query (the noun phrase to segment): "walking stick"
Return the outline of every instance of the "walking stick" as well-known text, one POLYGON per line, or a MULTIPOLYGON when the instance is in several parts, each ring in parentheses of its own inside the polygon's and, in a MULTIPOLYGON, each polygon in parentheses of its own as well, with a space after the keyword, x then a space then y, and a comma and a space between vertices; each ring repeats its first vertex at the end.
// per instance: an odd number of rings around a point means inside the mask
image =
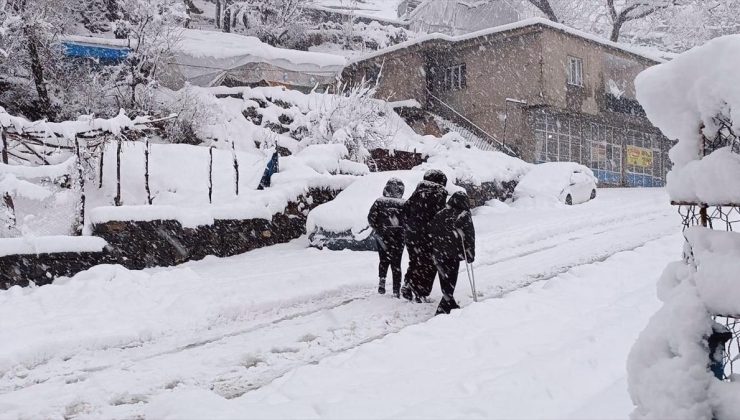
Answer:
POLYGON ((474 272, 472 265, 468 263, 467 258, 465 245, 464 238, 462 232, 457 231, 460 235, 462 247, 463 247, 464 260, 467 274, 471 288, 471 291, 473 295, 473 301, 478 302, 477 292, 476 290, 474 272))

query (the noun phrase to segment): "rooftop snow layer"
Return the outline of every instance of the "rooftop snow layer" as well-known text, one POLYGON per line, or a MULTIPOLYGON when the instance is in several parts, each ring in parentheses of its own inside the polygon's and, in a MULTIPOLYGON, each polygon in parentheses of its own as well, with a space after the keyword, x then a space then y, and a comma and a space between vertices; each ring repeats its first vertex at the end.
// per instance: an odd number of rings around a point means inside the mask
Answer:
POLYGON ((180 36, 181 40, 175 48, 177 52, 201 60, 207 60, 209 62, 198 61, 202 65, 208 65, 208 62, 223 64, 222 69, 228 69, 233 68, 248 62, 262 62, 267 63, 290 70, 299 71, 303 70, 310 71, 339 72, 345 66, 345 59, 340 56, 329 54, 286 49, 274 47, 262 42, 258 38, 231 33, 185 29, 180 36))
POLYGON ((568 26, 545 19, 541 18, 529 18, 513 23, 486 29, 457 36, 452 36, 439 33, 434 33, 420 36, 412 40, 408 41, 383 49, 368 54, 351 61, 349 64, 360 62, 392 52, 430 41, 437 41, 458 42, 514 30, 530 26, 540 25, 549 27, 592 42, 616 49, 660 63, 666 61, 662 55, 656 55, 641 48, 625 44, 616 43, 592 34, 572 28, 568 26))

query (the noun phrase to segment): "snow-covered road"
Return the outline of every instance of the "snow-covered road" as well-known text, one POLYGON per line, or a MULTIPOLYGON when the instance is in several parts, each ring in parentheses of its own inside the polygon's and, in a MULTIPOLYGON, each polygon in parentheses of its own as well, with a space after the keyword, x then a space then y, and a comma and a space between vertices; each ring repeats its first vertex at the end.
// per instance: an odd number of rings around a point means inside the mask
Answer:
MULTIPOLYGON (((408 370, 407 374, 388 375, 388 384, 401 387, 430 382, 422 368, 456 379, 448 370, 436 370, 439 366, 418 366, 414 355, 393 347, 394 342, 425 341, 417 335, 437 330, 459 344, 461 354, 482 355, 469 348, 483 350, 491 343, 476 341, 477 335, 467 327, 473 318, 506 336, 496 342, 511 342, 496 351, 501 370, 490 374, 512 381, 518 398, 526 398, 529 385, 504 367, 518 365, 526 377, 530 370, 518 356, 535 350, 538 363, 558 365, 565 352, 554 340, 559 334, 578 346, 577 332, 594 335, 592 324, 608 320, 597 315, 597 309, 615 306, 632 315, 628 323, 612 322, 602 327, 617 339, 634 338, 646 320, 645 308, 654 309, 654 282, 663 266, 680 252, 679 220, 662 190, 601 190, 599 199, 581 206, 509 209, 487 207, 478 210, 475 219, 478 236, 477 282, 485 303, 468 307, 446 320, 432 319, 435 304, 417 305, 375 295, 376 258, 374 253, 319 251, 305 248, 306 239, 225 259, 211 258, 174 268, 134 272, 111 266, 97 267, 68 280, 35 289, 11 289, 0 294, 0 417, 23 417, 198 417, 207 415, 209 407, 225 416, 349 416, 343 409, 325 411, 332 396, 317 391, 327 384, 351 391, 352 367, 342 376, 335 371, 351 355, 368 353, 384 372, 408 370), (302 383, 308 387, 304 397, 295 395, 295 405, 283 404, 295 393, 281 394, 282 386, 298 387, 302 383), (514 319, 525 323, 526 334, 517 337, 514 319), (396 350, 382 355, 365 349, 377 346, 396 350), (561 301, 545 299, 553 283, 561 301), (602 286, 594 281, 594 277, 617 281, 602 286), (312 382, 301 375, 317 375, 327 380, 312 382), (551 280, 515 292, 539 280, 551 280), (256 410, 253 406, 272 407, 273 411, 256 410)), ((582 364, 597 364, 589 374, 596 378, 589 394, 578 399, 588 415, 590 399, 619 380, 628 343, 619 340, 620 346, 604 346, 605 358, 584 359, 582 364)), ((434 410, 418 412, 408 402, 397 398, 383 404, 385 411, 369 411, 370 398, 357 400, 356 416, 410 417, 497 415, 498 411, 479 414, 472 412, 434 410)), ((547 389, 553 400, 573 399, 576 392, 562 394, 551 390, 573 384, 554 375, 543 377, 533 393, 547 389)), ((456 293, 465 307, 472 301, 463 273, 456 293)), ((542 416, 568 416, 562 405, 543 406, 542 416)), ((430 354, 430 361, 450 356, 443 346, 430 354)), ((469 394, 490 388, 472 383, 469 394)), ((502 418, 517 413, 501 411, 502 418)))

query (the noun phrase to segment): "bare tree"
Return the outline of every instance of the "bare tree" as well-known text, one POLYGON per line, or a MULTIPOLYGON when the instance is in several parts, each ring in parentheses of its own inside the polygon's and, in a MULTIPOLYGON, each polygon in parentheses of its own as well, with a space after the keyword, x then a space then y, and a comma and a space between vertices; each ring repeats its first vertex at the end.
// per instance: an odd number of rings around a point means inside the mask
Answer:
POLYGON ((144 102, 145 97, 140 97, 138 91, 140 87, 147 87, 157 80, 157 72, 159 67, 168 56, 179 38, 181 24, 188 20, 184 5, 181 0, 118 0, 121 17, 115 24, 116 33, 119 38, 127 39, 131 51, 121 69, 121 78, 125 81, 123 85, 119 85, 119 97, 125 107, 134 111, 149 112, 148 104, 144 102), (121 91, 120 87, 126 87, 125 91, 121 91))
POLYGON ((34 84, 38 101, 37 107, 40 114, 49 118, 53 117, 52 102, 47 85, 48 81, 46 75, 48 66, 53 64, 55 58, 55 39, 62 31, 64 24, 63 18, 64 2, 60 0, 0 0, 0 56, 5 58, 4 66, 20 66, 26 70, 34 84))
POLYGON ((243 25, 246 33, 257 37, 264 42, 274 46, 282 46, 293 47, 297 40, 302 37, 305 28, 302 21, 302 11, 301 6, 306 0, 226 0, 223 24, 224 31, 229 32, 234 29, 234 23, 240 21, 243 25))
POLYGON ((548 19, 554 22, 559 22, 558 17, 554 9, 549 0, 528 0, 530 4, 531 4, 544 14, 548 19))
POLYGON ((615 42, 619 40, 622 29, 625 24, 632 21, 643 19, 661 10, 678 4, 678 0, 628 0, 624 1, 620 10, 615 0, 606 0, 607 9, 612 23, 612 27, 609 39, 615 42))

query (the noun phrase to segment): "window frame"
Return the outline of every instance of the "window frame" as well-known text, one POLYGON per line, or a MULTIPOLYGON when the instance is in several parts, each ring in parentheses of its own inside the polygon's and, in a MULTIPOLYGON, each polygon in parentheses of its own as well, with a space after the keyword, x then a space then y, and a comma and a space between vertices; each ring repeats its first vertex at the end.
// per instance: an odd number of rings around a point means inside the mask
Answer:
POLYGON ((454 65, 448 66, 444 68, 443 89, 445 91, 457 91, 465 89, 467 86, 466 63, 460 63, 454 65))
POLYGON ((567 84, 571 86, 582 87, 584 86, 583 82, 584 78, 583 65, 583 59, 573 56, 569 55, 567 58, 567 84))

